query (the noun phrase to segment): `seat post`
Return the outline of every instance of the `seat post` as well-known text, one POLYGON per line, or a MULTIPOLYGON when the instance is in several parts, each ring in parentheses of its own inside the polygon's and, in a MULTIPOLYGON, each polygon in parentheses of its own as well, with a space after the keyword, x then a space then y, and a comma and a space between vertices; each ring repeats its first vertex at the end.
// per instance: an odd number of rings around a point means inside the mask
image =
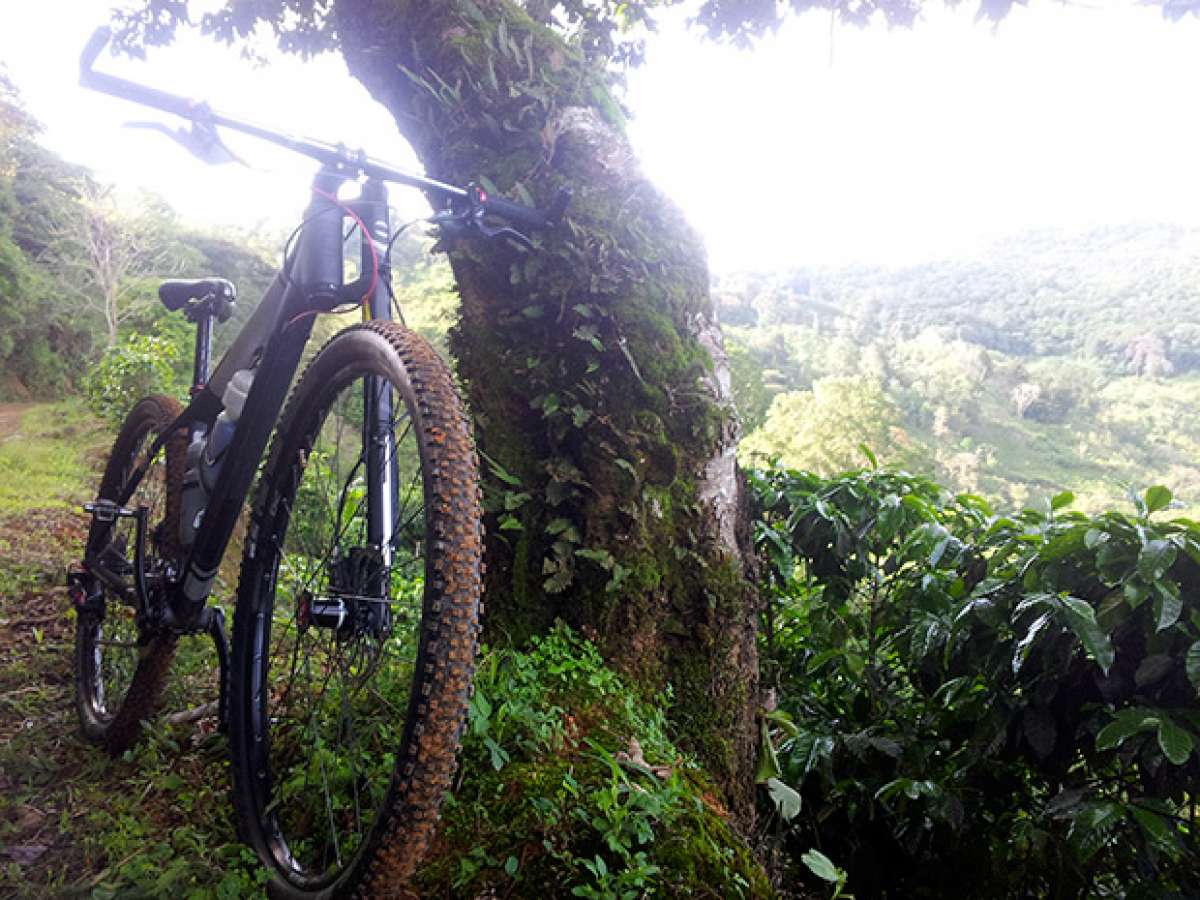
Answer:
POLYGON ((211 358, 211 346, 215 314, 206 303, 203 310, 194 318, 197 326, 194 351, 194 357, 193 380, 191 390, 193 396, 203 389, 208 380, 211 358))

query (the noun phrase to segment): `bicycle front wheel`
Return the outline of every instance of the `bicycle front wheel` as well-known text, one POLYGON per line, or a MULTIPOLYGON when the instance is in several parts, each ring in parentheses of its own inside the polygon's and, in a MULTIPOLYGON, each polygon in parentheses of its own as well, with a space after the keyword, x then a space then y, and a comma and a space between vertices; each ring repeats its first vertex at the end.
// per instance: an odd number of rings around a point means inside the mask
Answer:
POLYGON ((271 894, 288 897, 336 897, 356 891, 375 896, 394 892, 409 880, 433 833, 440 804, 449 787, 467 704, 477 645, 481 582, 481 527, 476 464, 467 421, 445 365, 421 338, 394 323, 376 322, 343 331, 322 349, 300 380, 281 421, 258 492, 243 563, 234 628, 230 720, 235 799, 243 839, 254 847, 272 875, 271 894))

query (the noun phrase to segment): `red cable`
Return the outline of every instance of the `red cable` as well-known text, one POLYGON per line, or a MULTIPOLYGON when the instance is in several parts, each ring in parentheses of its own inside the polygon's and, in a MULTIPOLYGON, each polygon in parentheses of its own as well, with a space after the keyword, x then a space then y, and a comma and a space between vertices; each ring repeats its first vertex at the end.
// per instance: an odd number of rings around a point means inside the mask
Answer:
MULTIPOLYGON (((363 221, 352 208, 341 201, 335 196, 321 189, 314 187, 313 192, 336 205, 355 221, 359 228, 364 240, 368 243, 372 260, 372 278, 369 286, 359 305, 366 305, 373 295, 378 284, 379 276, 379 260, 374 240, 363 221)), ((314 309, 299 313, 285 324, 285 329, 306 316, 319 314, 322 310, 314 309)))
POLYGON ((378 285, 379 271, 379 262, 374 240, 362 219, 347 205, 341 202, 336 196, 314 187, 314 192, 320 196, 332 202, 348 214, 358 225, 364 240, 368 243, 370 249, 372 261, 372 279, 361 303, 366 304, 378 285))

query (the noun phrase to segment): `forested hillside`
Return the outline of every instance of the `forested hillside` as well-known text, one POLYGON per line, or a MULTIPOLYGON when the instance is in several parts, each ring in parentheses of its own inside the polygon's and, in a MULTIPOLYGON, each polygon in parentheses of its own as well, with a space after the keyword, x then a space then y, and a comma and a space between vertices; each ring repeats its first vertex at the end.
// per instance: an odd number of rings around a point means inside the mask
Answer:
POLYGON ((828 472, 866 463, 859 445, 866 444, 881 460, 932 474, 952 487, 1023 505, 1070 487, 1088 510, 1126 501, 1126 487, 1166 481, 1186 507, 1200 499, 1200 425, 1191 414, 1200 399, 1200 229, 1141 224, 1079 232, 1035 231, 996 243, 971 259, 942 260, 906 267, 801 268, 785 274, 724 276, 716 285, 735 372, 735 389, 748 434, 740 449, 744 460, 757 453, 779 454, 786 464, 828 472))
MULTIPOLYGON (((1200 399, 1200 229, 1161 225, 1131 225, 1074 233, 1039 230, 998 242, 969 259, 947 259, 909 266, 808 267, 781 273, 744 273, 719 277, 714 285, 734 371, 735 393, 746 431, 740 455, 779 455, 784 463, 830 473, 865 463, 864 444, 883 461, 931 474, 957 489, 994 497, 1017 506, 1071 488, 1085 510, 1126 501, 1126 487, 1165 481, 1188 508, 1200 497, 1200 425, 1189 413, 1200 399)), ((175 381, 186 377, 191 327, 166 315, 152 297, 158 279, 221 273, 237 281, 243 297, 234 322, 217 332, 218 352, 266 284, 283 236, 209 233, 187 226, 157 197, 124 197, 37 143, 39 127, 11 83, 0 78, 0 399, 50 398, 85 391, 79 359, 99 362, 105 351, 135 363, 149 384, 147 356, 166 353, 175 381)), ((454 306, 448 270, 417 241, 405 240, 394 259, 410 320, 444 348, 454 306)))
MULTIPOLYGON (((126 196, 97 180, 87 169, 67 162, 38 143, 39 123, 22 105, 17 89, 0 71, 0 401, 64 396, 84 390, 85 362, 97 362, 108 348, 115 354, 132 335, 154 335, 180 351, 167 357, 181 376, 190 364, 183 349, 191 344, 191 329, 178 317, 169 317, 154 297, 157 284, 163 277, 191 277, 219 273, 236 281, 247 299, 256 297, 267 283, 278 244, 274 237, 212 232, 185 225, 161 199, 146 195, 126 196)), ((228 326, 217 336, 218 349, 236 330, 228 326)), ((234 324, 249 313, 252 303, 241 303, 234 324)))

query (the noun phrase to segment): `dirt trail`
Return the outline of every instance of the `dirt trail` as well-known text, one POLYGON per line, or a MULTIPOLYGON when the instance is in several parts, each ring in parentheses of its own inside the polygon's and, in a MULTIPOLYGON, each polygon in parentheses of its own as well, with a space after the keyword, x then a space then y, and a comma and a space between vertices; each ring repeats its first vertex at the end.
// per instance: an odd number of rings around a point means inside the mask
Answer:
POLYGON ((33 403, 11 403, 7 404, 0 404, 0 443, 17 434, 21 419, 26 412, 37 405, 33 403))

